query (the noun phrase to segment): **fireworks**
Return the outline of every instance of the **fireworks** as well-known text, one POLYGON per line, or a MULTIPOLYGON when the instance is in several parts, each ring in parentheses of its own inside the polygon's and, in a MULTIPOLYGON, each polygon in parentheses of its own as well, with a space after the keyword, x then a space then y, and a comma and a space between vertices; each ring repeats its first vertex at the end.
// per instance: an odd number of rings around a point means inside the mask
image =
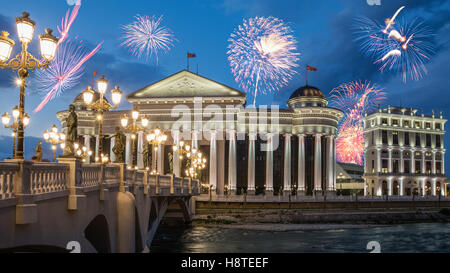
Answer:
POLYGON ((168 51, 173 47, 174 35, 170 29, 161 25, 162 17, 157 18, 153 15, 152 17, 136 15, 136 21, 128 25, 122 27, 125 33, 122 39, 124 40, 120 45, 127 47, 132 54, 140 58, 145 55, 147 59, 152 56, 155 55, 158 62, 158 55, 160 51, 168 51))
POLYGON ((63 92, 77 85, 79 81, 84 74, 84 69, 83 64, 98 52, 102 44, 99 44, 96 48, 89 52, 83 47, 81 43, 67 40, 59 46, 54 60, 46 70, 38 70, 35 75, 36 89, 42 93, 46 93, 46 95, 41 103, 34 111, 35 113, 40 111, 48 102, 58 96, 63 92))
POLYGON ((374 63, 379 65, 381 71, 387 70, 396 73, 400 73, 404 82, 409 78, 416 81, 421 79, 427 72, 425 65, 434 53, 433 34, 432 30, 426 26, 422 21, 417 18, 410 21, 403 19, 397 20, 397 18, 404 7, 400 7, 393 17, 386 20, 384 25, 368 18, 359 18, 355 19, 355 32, 357 36, 356 40, 360 45, 361 52, 374 59, 374 63))
POLYGON ((366 111, 369 111, 373 109, 385 99, 385 92, 369 82, 356 81, 347 84, 343 84, 331 91, 331 101, 330 105, 334 106, 344 111, 345 116, 340 125, 337 141, 337 160, 344 163, 351 163, 363 165, 364 157, 364 140, 362 119, 366 111))
POLYGON ((296 47, 297 42, 293 35, 291 28, 284 24, 282 20, 272 17, 256 17, 248 20, 244 20, 242 25, 236 28, 229 39, 228 53, 230 65, 236 81, 246 92, 252 92, 254 99, 254 106, 256 103, 256 99, 259 93, 264 93, 272 91, 276 91, 280 88, 287 85, 295 73, 293 68, 298 66, 299 54, 296 47))
POLYGON ((62 20, 61 27, 58 27, 58 30, 61 36, 58 42, 58 45, 65 41, 66 38, 67 40, 68 34, 73 23, 78 15, 79 10, 81 7, 81 0, 75 0, 74 4, 74 8, 71 13, 69 9, 66 14, 66 15, 62 20))

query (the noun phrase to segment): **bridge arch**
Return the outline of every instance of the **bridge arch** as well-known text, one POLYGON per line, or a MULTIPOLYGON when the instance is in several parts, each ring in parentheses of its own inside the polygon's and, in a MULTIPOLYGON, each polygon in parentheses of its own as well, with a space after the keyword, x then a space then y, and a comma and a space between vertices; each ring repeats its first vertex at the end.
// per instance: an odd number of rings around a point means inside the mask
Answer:
POLYGON ((108 223, 106 217, 103 215, 97 215, 88 225, 84 231, 85 238, 91 243, 98 253, 111 253, 111 248, 110 235, 108 223))

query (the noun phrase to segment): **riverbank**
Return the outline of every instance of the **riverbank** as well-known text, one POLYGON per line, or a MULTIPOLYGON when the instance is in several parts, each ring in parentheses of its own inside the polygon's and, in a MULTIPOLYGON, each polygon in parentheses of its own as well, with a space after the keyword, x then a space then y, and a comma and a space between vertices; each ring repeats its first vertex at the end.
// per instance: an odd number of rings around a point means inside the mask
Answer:
POLYGON ((449 211, 445 209, 443 210, 421 210, 409 211, 405 210, 391 211, 344 211, 322 212, 307 212, 296 210, 256 210, 234 211, 225 212, 223 211, 211 211, 207 213, 204 212, 196 216, 192 224, 196 226, 215 227, 219 228, 264 231, 274 231, 278 232, 299 231, 329 230, 344 229, 358 229, 403 224, 426 223, 450 223, 449 211))

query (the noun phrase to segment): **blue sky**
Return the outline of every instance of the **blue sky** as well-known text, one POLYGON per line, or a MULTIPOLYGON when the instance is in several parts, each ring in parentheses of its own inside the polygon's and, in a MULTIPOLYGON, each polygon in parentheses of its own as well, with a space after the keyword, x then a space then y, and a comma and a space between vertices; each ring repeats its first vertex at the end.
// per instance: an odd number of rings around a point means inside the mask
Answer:
MULTIPOLYGON (((58 124, 55 113, 66 108, 73 99, 90 81, 93 70, 105 75, 113 85, 119 85, 124 92, 131 93, 155 81, 186 68, 186 51, 197 53, 197 58, 192 60, 191 67, 195 72, 198 63, 200 74, 240 90, 232 75, 226 55, 229 35, 245 18, 257 16, 275 16, 290 24, 298 41, 298 47, 301 54, 298 73, 287 87, 283 88, 277 93, 259 97, 258 104, 278 104, 283 108, 292 91, 305 83, 304 67, 308 64, 318 68, 319 72, 311 73, 310 84, 318 87, 326 94, 341 83, 357 80, 370 80, 385 88, 388 93, 388 100, 385 104, 416 107, 430 113, 432 109, 443 111, 446 118, 450 117, 448 67, 450 63, 449 33, 450 27, 450 4, 444 0, 381 0, 381 6, 369 6, 366 0, 319 0, 311 1, 289 0, 167 0, 163 1, 123 0, 83 0, 79 15, 70 32, 71 37, 78 36, 90 48, 103 41, 104 45, 99 53, 86 64, 86 74, 78 86, 52 101, 39 114, 30 114, 42 98, 29 87, 26 108, 32 119, 27 135, 39 136, 53 124, 58 124), (402 5, 406 5, 405 15, 422 17, 437 35, 437 52, 428 65, 429 74, 419 81, 403 83, 398 76, 380 73, 370 60, 361 55, 353 40, 351 29, 353 17, 363 15, 382 21, 402 5), (163 23, 173 31, 177 39, 174 48, 167 54, 160 54, 159 63, 154 60, 139 60, 120 47, 121 26, 132 22, 135 14, 164 16, 163 23)), ((69 7, 66 0, 23 0, 19 2, 3 1, 0 13, 0 29, 8 29, 15 37, 15 30, 11 29, 15 17, 27 10, 37 23, 36 35, 48 27, 56 29, 69 7)), ((14 74, 9 70, 0 71, 0 111, 7 111, 18 102, 18 91, 13 84, 14 74)), ((7 130, 1 128, 0 135, 10 134, 7 130)), ((33 54, 40 54, 34 45, 33 54)), ((123 103, 122 108, 130 107, 123 103)), ((447 145, 450 137, 446 137, 447 145)))

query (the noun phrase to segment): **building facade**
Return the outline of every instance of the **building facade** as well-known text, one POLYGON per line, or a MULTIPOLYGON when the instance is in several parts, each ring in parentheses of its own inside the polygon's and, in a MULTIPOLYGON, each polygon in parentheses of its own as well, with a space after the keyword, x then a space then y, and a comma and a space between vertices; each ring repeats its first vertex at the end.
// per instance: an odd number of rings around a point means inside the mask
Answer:
POLYGON ((445 132, 445 125, 447 121, 442 115, 425 115, 416 109, 390 106, 385 109, 380 109, 373 113, 364 117, 365 159, 365 195, 378 196, 405 196, 412 195, 429 196, 444 195, 445 170, 444 157, 446 152, 443 139, 445 132))
MULTIPOLYGON (((304 86, 294 92, 287 103, 288 109, 246 107, 246 94, 239 91, 185 70, 135 92, 126 98, 144 116, 150 120, 148 130, 139 133, 135 142, 136 156, 132 156, 132 142, 130 133, 124 131, 127 137, 125 157, 127 165, 144 168, 143 153, 147 132, 156 128, 163 130, 168 136, 167 142, 153 151, 152 168, 157 169, 159 173, 168 173, 171 165, 176 176, 184 174, 184 164, 172 147, 181 141, 190 142, 208 158, 207 168, 203 171, 200 180, 211 188, 214 194, 223 195, 227 193, 238 194, 245 192, 250 195, 275 195, 284 194, 313 195, 336 194, 336 137, 338 124, 344 113, 337 109, 327 107, 328 101, 319 88, 304 86), (173 162, 169 162, 169 157, 173 158, 173 162)), ((85 106, 80 95, 75 99, 74 104, 78 112, 80 142, 93 150, 103 140, 103 151, 109 151, 111 161, 116 160, 111 150, 115 140, 107 137, 101 140, 97 137, 98 125, 95 121, 95 113, 85 106)), ((114 134, 115 127, 120 127, 120 118, 124 113, 129 114, 130 111, 111 111, 104 114, 103 131, 106 136, 114 134)), ((65 120, 69 111, 61 111, 57 115, 65 131, 65 120)))
POLYGON ((364 185, 365 185, 363 176, 364 174, 364 167, 360 165, 354 164, 337 162, 337 167, 336 173, 337 177, 337 195, 353 195, 358 194, 360 197, 364 191, 364 185))

